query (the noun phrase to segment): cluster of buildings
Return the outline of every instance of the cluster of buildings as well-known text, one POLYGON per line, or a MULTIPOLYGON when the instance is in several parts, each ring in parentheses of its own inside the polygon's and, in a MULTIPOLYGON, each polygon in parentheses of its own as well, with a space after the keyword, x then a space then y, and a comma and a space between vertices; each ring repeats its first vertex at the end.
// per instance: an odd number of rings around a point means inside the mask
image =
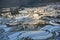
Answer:
POLYGON ((3 16, 13 17, 13 16, 16 16, 16 17, 19 16, 20 13, 20 16, 25 16, 27 15, 30 14, 29 18, 31 16, 33 16, 34 18, 38 18, 38 19, 44 16, 57 17, 58 15, 60 15, 60 10, 58 9, 60 5, 54 5, 52 6, 52 5, 49 5, 49 6, 44 6, 45 7, 23 8, 23 10, 18 7, 12 7, 12 8, 2 8, 2 9, 0 9, 0 13, 3 16), (13 16, 11 14, 14 14, 13 16), (15 15, 15 14, 17 14, 15 15), (35 17, 35 16, 37 16, 35 17), (38 18, 38 17, 40 17, 38 18), (18 15, 17 15, 18 14, 18 15))

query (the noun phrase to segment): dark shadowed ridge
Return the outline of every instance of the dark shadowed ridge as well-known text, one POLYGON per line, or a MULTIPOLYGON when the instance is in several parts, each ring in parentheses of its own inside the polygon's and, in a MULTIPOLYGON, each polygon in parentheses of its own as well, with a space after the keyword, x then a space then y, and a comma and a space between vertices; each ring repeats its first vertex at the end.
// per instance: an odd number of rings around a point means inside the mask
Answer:
POLYGON ((36 6, 45 5, 51 2, 60 2, 60 0, 0 0, 0 8, 11 7, 17 7, 15 6, 24 7, 32 7, 36 6))

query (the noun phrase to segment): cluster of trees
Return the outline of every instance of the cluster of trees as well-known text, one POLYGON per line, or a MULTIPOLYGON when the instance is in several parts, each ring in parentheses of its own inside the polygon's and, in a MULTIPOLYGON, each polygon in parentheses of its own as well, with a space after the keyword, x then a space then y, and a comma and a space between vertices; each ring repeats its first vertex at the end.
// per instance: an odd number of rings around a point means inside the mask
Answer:
POLYGON ((20 5, 18 6, 26 7, 30 7, 43 4, 43 6, 46 2, 47 4, 52 2, 54 3, 55 2, 59 2, 60 0, 19 0, 20 5))
POLYGON ((56 2, 60 2, 60 0, 0 0, 0 7, 8 7, 21 6, 27 6, 36 5, 40 3, 40 4, 43 3, 56 2))

